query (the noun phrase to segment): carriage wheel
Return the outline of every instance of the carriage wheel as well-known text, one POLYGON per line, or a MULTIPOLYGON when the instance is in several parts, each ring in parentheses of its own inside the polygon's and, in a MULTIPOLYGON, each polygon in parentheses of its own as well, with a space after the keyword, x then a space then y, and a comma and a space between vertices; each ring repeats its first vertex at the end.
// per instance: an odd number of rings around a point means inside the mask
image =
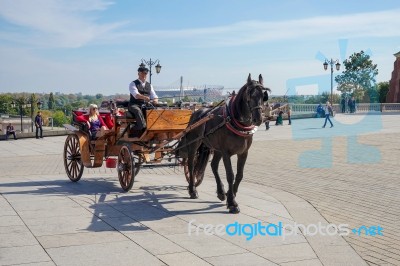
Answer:
MULTIPOLYGON (((194 159, 194 175, 195 181, 194 179, 195 187, 197 187, 202 183, 204 176, 204 172, 200 174, 199 175, 198 168, 199 168, 197 165, 197 159, 199 155, 199 151, 197 151, 197 153, 194 159)), ((187 181, 189 184, 190 178, 188 165, 187 161, 189 160, 186 158, 184 160, 183 158, 184 169, 184 173, 187 181)))
POLYGON ((65 142, 63 157, 64 159, 64 164, 66 172, 68 176, 71 181, 75 182, 79 181, 82 176, 84 168, 81 158, 81 153, 78 136, 74 135, 68 135, 68 136, 65 142))
POLYGON ((120 150, 118 157, 118 166, 117 164, 118 175, 119 181, 122 188, 125 192, 129 191, 132 187, 134 182, 135 175, 137 174, 139 169, 135 169, 137 168, 134 166, 139 166, 135 163, 135 159, 132 155, 132 152, 129 146, 124 145, 120 150))

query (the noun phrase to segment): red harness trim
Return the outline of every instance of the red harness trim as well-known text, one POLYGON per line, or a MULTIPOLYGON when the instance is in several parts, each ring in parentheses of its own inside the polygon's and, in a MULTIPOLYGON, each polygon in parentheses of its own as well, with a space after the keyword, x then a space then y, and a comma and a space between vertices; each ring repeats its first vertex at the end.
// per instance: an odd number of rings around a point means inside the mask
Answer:
POLYGON ((235 119, 233 115, 233 99, 234 101, 235 96, 230 100, 232 101, 227 104, 226 108, 223 108, 223 116, 226 121, 226 128, 235 134, 242 137, 248 137, 253 135, 255 126, 254 125, 250 126, 245 126, 235 119), (239 128, 244 130, 239 130, 232 126, 231 121, 239 128), (227 108, 230 108, 231 112, 230 116, 227 115, 227 108))
POLYGON ((230 111, 231 119, 233 122, 235 126, 244 131, 250 131, 254 129, 255 127, 254 125, 248 126, 246 126, 242 124, 234 118, 234 110, 233 108, 234 104, 233 104, 236 97, 236 95, 232 97, 231 102, 229 102, 230 111))

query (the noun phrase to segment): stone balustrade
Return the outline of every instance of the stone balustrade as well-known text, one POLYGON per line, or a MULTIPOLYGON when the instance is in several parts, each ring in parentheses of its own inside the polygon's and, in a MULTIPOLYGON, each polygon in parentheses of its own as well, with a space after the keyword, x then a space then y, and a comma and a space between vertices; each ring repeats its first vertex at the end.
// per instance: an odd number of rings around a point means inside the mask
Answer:
MULTIPOLYGON (((368 112, 372 111, 383 112, 400 112, 400 103, 357 103, 356 106, 356 112, 368 112)), ((291 110, 292 108, 292 113, 296 114, 297 113, 315 113, 318 106, 318 104, 290 104, 291 110)), ((339 104, 335 104, 334 103, 333 108, 335 112, 340 113, 341 111, 341 107, 339 104)))

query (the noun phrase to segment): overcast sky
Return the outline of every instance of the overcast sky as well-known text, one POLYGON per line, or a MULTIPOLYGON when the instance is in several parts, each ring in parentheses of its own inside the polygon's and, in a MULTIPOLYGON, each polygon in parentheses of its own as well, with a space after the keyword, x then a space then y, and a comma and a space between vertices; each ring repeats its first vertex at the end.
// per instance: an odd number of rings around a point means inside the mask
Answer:
POLYGON ((237 88, 242 86, 250 72, 255 80, 261 72, 266 86, 270 87, 275 95, 284 94, 290 87, 297 86, 293 80, 308 80, 298 85, 299 89, 306 91, 330 88, 330 73, 324 71, 322 64, 325 58, 343 60, 353 53, 361 50, 368 51, 374 63, 378 64, 379 73, 378 81, 389 81, 395 58, 393 54, 400 51, 400 3, 396 1, 324 1, 210 0, 194 1, 178 0, 116 1, 92 0, 0 0, 0 92, 53 92, 93 94, 100 93, 106 94, 127 93, 129 83, 138 77, 136 71, 141 59, 159 59, 162 69, 160 74, 152 76, 152 85, 178 87, 181 75, 185 85, 221 85, 227 88, 237 88), (313 84, 313 77, 320 77, 321 82, 313 84))

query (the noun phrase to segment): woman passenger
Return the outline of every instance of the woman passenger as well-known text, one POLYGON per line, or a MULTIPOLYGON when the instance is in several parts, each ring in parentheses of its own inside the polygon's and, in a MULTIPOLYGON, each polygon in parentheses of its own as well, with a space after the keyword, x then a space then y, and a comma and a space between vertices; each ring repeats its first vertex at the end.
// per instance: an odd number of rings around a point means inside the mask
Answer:
POLYGON ((99 114, 98 110, 98 106, 95 104, 90 104, 89 109, 89 118, 87 123, 89 127, 89 130, 91 134, 92 139, 94 139, 99 136, 96 135, 102 130, 100 129, 106 130, 108 129, 102 118, 99 114))

